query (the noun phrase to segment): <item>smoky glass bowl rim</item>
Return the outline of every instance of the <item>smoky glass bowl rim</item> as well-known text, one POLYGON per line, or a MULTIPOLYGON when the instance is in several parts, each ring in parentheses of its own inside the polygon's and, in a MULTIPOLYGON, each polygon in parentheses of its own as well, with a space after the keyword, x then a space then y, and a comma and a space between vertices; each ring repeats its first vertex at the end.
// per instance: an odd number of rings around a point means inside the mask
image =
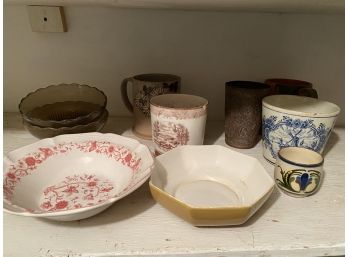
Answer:
POLYGON ((86 84, 70 83, 62 83, 58 84, 50 85, 46 87, 39 88, 29 93, 24 97, 21 100, 18 106, 21 115, 23 119, 32 125, 43 127, 49 127, 53 126, 64 127, 68 127, 80 125, 79 123, 83 121, 87 121, 92 122, 99 118, 104 112, 106 108, 107 102, 107 97, 103 91, 95 87, 90 86, 86 84), (72 86, 76 88, 80 87, 81 88, 85 88, 88 90, 92 90, 96 92, 102 96, 103 100, 99 110, 93 111, 85 115, 70 119, 56 120, 49 120, 29 117, 22 109, 22 104, 32 96, 42 91, 45 91, 54 88, 62 87, 65 86, 72 86))
POLYGON ((52 127, 43 127, 30 123, 23 119, 23 123, 24 125, 29 127, 29 126, 38 130, 45 131, 56 131, 63 130, 61 131, 68 130, 74 130, 78 128, 82 128, 86 127, 103 122, 104 119, 106 123, 106 119, 109 117, 109 113, 107 109, 105 109, 102 113, 102 115, 96 119, 88 123, 84 124, 77 124, 73 126, 52 127))
POLYGON ((105 125, 107 121, 109 116, 109 113, 106 108, 105 110, 99 118, 86 124, 78 124, 74 126, 70 127, 61 127, 57 128, 51 127, 42 127, 35 125, 29 123, 23 119, 22 122, 24 127, 29 133, 35 137, 40 139, 52 137, 59 135, 68 134, 86 133, 93 132, 99 132, 105 125), (89 132, 85 132, 85 129, 90 129, 89 130, 89 132), (98 128, 95 130, 90 130, 93 128, 98 128))

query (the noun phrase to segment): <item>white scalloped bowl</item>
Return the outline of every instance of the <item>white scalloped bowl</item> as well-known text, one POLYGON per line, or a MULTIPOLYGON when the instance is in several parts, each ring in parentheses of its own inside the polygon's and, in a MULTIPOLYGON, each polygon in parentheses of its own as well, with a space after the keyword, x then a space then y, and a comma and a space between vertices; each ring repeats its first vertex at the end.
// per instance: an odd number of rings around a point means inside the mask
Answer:
POLYGON ((4 211, 13 214, 25 216, 39 217, 63 221, 80 220, 94 215, 104 210, 118 200, 131 193, 143 184, 150 175, 154 165, 154 161, 148 147, 133 139, 113 134, 90 133, 63 135, 52 138, 43 139, 33 144, 17 149, 7 154, 4 159, 3 194, 4 211))

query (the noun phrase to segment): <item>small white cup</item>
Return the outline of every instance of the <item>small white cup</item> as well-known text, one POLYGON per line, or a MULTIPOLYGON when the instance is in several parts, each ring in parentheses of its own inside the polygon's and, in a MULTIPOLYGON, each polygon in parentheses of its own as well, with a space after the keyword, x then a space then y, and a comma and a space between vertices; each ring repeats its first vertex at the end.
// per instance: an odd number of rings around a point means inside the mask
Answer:
POLYGON ((207 116, 207 108, 208 102, 205 98, 193 95, 181 94, 166 94, 157 96, 151 98, 150 102, 151 112, 152 138, 155 144, 155 154, 158 155, 170 150, 181 145, 199 145, 203 144, 206 120, 207 116))
POLYGON ((315 193, 319 188, 323 174, 323 166, 324 158, 318 153, 309 149, 298 147, 286 147, 279 150, 274 171, 274 177, 276 185, 284 192, 290 196, 299 197, 304 197, 315 193))

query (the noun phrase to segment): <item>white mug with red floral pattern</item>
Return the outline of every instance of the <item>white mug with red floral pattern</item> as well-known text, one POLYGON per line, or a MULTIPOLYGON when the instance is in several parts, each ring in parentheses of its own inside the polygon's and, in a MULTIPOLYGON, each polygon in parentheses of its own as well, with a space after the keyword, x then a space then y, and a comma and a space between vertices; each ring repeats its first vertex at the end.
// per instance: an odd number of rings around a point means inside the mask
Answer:
POLYGON ((153 96, 165 94, 170 93, 175 93, 179 92, 180 88, 180 82, 181 80, 179 76, 168 74, 141 74, 133 77, 124 79, 121 85, 121 89, 122 99, 125 105, 129 111, 133 113, 134 118, 133 133, 138 137, 145 139, 151 139, 150 105, 150 100, 153 96), (130 102, 127 90, 128 84, 132 84, 132 99, 130 102))
POLYGON ((206 120, 207 116, 207 109, 208 101, 204 98, 199 96, 184 94, 166 94, 153 97, 150 101, 152 132, 152 138, 155 145, 155 154, 158 155, 170 150, 181 145, 199 145, 203 144, 206 120))

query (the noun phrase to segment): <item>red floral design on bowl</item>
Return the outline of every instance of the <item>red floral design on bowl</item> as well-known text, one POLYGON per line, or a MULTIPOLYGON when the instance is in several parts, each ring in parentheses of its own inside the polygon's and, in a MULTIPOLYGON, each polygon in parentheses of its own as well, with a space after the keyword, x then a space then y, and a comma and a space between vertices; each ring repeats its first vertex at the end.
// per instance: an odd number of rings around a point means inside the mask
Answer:
POLYGON ((96 214, 109 206, 114 202, 130 193, 139 187, 149 176, 153 166, 153 158, 148 148, 135 140, 113 134, 85 133, 86 134, 65 135, 43 140, 28 146, 21 148, 9 153, 5 158, 5 165, 3 181, 4 210, 11 213, 20 215, 42 217, 60 220, 73 220, 87 217, 96 214))

